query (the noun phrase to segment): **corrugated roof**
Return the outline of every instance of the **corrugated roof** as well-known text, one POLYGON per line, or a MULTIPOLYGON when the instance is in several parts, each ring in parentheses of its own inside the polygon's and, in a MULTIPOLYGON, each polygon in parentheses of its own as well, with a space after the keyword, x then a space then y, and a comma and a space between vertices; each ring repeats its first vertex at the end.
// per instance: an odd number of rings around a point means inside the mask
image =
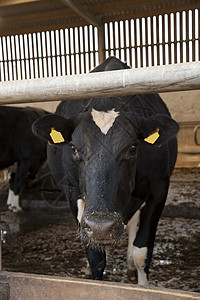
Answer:
POLYGON ((65 0, 0 0, 0 36, 49 30, 86 25, 90 23, 86 17, 86 19, 75 10, 70 7, 69 2, 76 5, 79 9, 83 8, 87 12, 94 18, 101 18, 102 23, 111 21, 128 19, 132 18, 143 17, 161 14, 179 11, 191 9, 200 8, 200 0, 122 0, 74 0, 76 1, 65 0))

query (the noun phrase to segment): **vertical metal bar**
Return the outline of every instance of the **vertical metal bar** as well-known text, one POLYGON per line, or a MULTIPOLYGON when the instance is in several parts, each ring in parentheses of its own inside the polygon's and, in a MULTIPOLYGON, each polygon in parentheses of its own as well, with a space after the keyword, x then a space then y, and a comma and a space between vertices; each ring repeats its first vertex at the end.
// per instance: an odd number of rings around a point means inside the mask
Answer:
POLYGON ((27 33, 27 52, 28 58, 27 56, 29 68, 29 78, 31 78, 31 62, 30 49, 30 45, 28 35, 27 33))
POLYGON ((111 50, 110 35, 110 27, 108 22, 107 25, 107 46, 108 50, 107 48, 108 54, 109 57, 111 55, 110 50, 111 50))
POLYGON ((197 9, 196 12, 196 60, 200 60, 200 9, 197 9))
POLYGON ((147 18, 144 19, 145 25, 145 41, 146 55, 146 67, 150 66, 149 65, 149 61, 148 52, 149 51, 148 44, 148 22, 147 18))
POLYGON ((35 49, 35 40, 34 42, 35 37, 35 33, 33 33, 32 36, 32 44, 33 58, 33 62, 34 74, 34 78, 37 78, 38 76, 37 63, 35 49))
POLYGON ((154 49, 155 51, 154 44, 154 30, 153 17, 151 17, 151 47, 152 61, 152 66, 156 65, 155 64, 154 57, 154 51, 155 53, 154 49))
POLYGON ((56 76, 55 75, 57 72, 56 64, 55 59, 55 55, 56 57, 55 52, 56 54, 55 47, 55 43, 54 32, 52 29, 50 32, 50 41, 51 57, 51 70, 52 76, 56 76))
POLYGON ((189 11, 186 11, 186 62, 189 62, 189 11))
POLYGON ((38 34, 38 38, 40 42, 39 45, 40 43, 40 52, 41 54, 39 60, 40 58, 40 66, 42 74, 42 78, 44 78, 44 68, 43 53, 43 45, 42 41, 43 43, 42 38, 42 34, 40 31, 38 34))
POLYGON ((82 31, 83 35, 83 42, 82 40, 83 44, 83 54, 84 68, 84 73, 86 73, 86 55, 85 40, 85 29, 84 26, 82 31))
POLYGON ((23 54, 23 58, 24 72, 24 76, 26 80, 28 78, 27 75, 26 60, 25 46, 24 35, 25 34, 21 35, 21 45, 23 54))
POLYGON ((92 25, 91 24, 88 28, 89 32, 89 42, 88 40, 90 49, 90 54, 91 68, 89 69, 92 69, 94 65, 94 61, 93 52, 94 48, 93 50, 93 33, 91 27, 92 29, 92 25))
POLYGON ((137 41, 138 37, 137 36, 137 30, 136 26, 137 28, 136 22, 136 18, 134 21, 134 30, 135 44, 135 68, 138 68, 138 62, 137 47, 137 41))
POLYGON ((9 53, 8 49, 9 47, 9 43, 8 41, 10 37, 8 35, 5 39, 6 50, 7 60, 7 67, 8 79, 9 81, 12 80, 12 68, 11 70, 10 65, 11 59, 9 59, 9 53))
POLYGON ((118 37, 119 51, 119 59, 123 58, 122 57, 121 48, 122 48, 121 41, 120 26, 120 23, 118 20, 118 37))
POLYGON ((69 49, 69 64, 70 76, 72 73, 72 53, 71 48, 72 46, 70 36, 70 31, 68 28, 68 35, 69 49))
POLYGON ((1 44, 2 56, 2 69, 3 73, 2 71, 3 75, 3 80, 4 82, 6 78, 5 75, 5 67, 4 54, 3 39, 3 37, 0 37, 1 44))
MULTIPOLYGON (((94 64, 94 68, 97 64, 96 59, 96 54, 95 56, 96 50, 95 35, 95 28, 96 27, 92 26, 93 40, 93 52, 94 64)), ((80 51, 80 47, 79 45, 79 49, 80 51)))
POLYGON ((197 15, 197 23, 196 27, 197 33, 196 40, 197 38, 196 46, 198 51, 196 51, 196 54, 197 60, 200 60, 200 9, 198 9, 197 12, 196 17, 197 15))
POLYGON ((15 55, 16 67, 16 80, 20 79, 19 78, 18 69, 18 60, 17 51, 16 36, 14 38, 15 51, 15 55))
POLYGON ((66 44, 65 29, 63 29, 63 42, 64 52, 63 57, 64 55, 64 75, 67 75, 67 57, 66 44))
POLYGON ((69 50, 70 52, 69 43, 69 29, 66 28, 64 34, 65 43, 66 59, 65 58, 66 62, 66 75, 70 75, 70 54, 69 50))
POLYGON ((39 35, 35 34, 35 42, 36 56, 37 67, 38 73, 38 78, 42 77, 40 75, 40 71, 39 56, 39 49, 38 36, 39 35))
POLYGON ((61 67, 61 54, 60 39, 59 30, 57 30, 53 33, 55 34, 55 38, 56 54, 56 58, 57 64, 58 76, 60 76, 62 72, 61 67))
POLYGON ((171 30, 171 22, 170 13, 168 16, 168 37, 169 51, 168 50, 169 56, 169 64, 173 63, 172 62, 172 46, 171 48, 172 43, 171 30))
POLYGON ((13 50, 12 41, 11 43, 12 35, 9 40, 10 44, 10 51, 11 61, 12 75, 12 80, 14 80, 14 63, 13 50))
POLYGON ((183 63, 183 12, 180 12, 180 63, 183 63))
POLYGON ((195 10, 192 10, 192 61, 195 61, 195 10))
POLYGON ((131 31, 131 20, 128 20, 128 24, 129 36, 129 52, 130 62, 130 66, 132 66, 132 54, 131 39, 132 36, 131 31))
POLYGON ((32 48, 33 62, 33 77, 36 78, 36 63, 35 59, 34 44, 34 38, 32 33, 31 35, 32 48))
POLYGON ((126 26, 125 21, 121 21, 123 22, 123 34, 122 32, 124 43, 124 61, 127 61, 127 53, 126 49, 127 51, 126 42, 126 26))
POLYGON ((174 62, 176 65, 177 61, 177 20, 176 13, 174 13, 174 62))
POLYGON ((117 53, 116 49, 116 45, 115 30, 115 24, 116 23, 112 22, 112 30, 113 28, 112 33, 113 47, 113 51, 115 57, 117 53))
POLYGON ((4 59, 5 69, 4 67, 5 73, 5 80, 9 80, 8 69, 8 60, 7 49, 6 38, 4 35, 3 40, 3 51, 4 59))
POLYGON ((47 36, 47 32, 45 32, 45 43, 46 53, 46 57, 47 71, 47 77, 50 77, 49 66, 49 56, 48 45, 47 36))
POLYGON ((54 30, 52 30, 51 33, 52 40, 50 41, 52 41, 51 46, 53 42, 54 44, 54 52, 53 59, 54 63, 53 70, 55 75, 58 76, 58 71, 57 58, 57 54, 56 35, 54 30))
POLYGON ((74 57, 74 73, 77 74, 77 69, 76 54, 76 40, 75 29, 74 27, 72 31, 73 33, 73 43, 74 57))
POLYGON ((129 37, 130 39, 129 30, 129 22, 127 19, 125 22, 124 20, 125 36, 125 48, 126 56, 126 60, 128 64, 129 66, 130 64, 130 54, 129 56, 130 52, 130 41, 129 37))
POLYGON ((161 15, 159 15, 159 20, 158 24, 159 28, 158 33, 159 31, 159 61, 160 65, 163 65, 163 51, 164 53, 163 48, 163 22, 164 24, 163 20, 163 16, 161 15))
POLYGON ((56 39, 57 55, 57 63, 59 67, 59 76, 63 75, 62 74, 62 64, 61 60, 62 62, 61 55, 61 43, 60 34, 60 30, 57 30, 56 33, 57 33, 56 35, 56 39))
POLYGON ((145 66, 144 63, 143 46, 143 34, 145 34, 142 29, 142 19, 143 18, 139 19, 139 24, 140 40, 139 48, 140 50, 140 66, 143 67, 145 66))
POLYGON ((162 36, 163 52, 163 63, 165 66, 166 62, 166 43, 165 45, 166 41, 166 35, 165 37, 166 31, 166 22, 165 15, 162 16, 163 23, 162 21, 163 25, 162 32, 162 36))
POLYGON ((157 57, 157 65, 159 66, 161 64, 160 59, 160 47, 159 32, 160 32, 159 25, 159 16, 156 16, 155 18, 156 22, 155 20, 156 24, 155 28, 156 32, 156 41, 157 57))
POLYGON ((65 75, 65 61, 64 57, 65 59, 64 53, 65 55, 64 48, 64 30, 62 29, 60 30, 59 31, 59 40, 60 56, 60 64, 61 76, 65 75))
POLYGON ((90 53, 91 55, 90 50, 90 35, 89 26, 87 26, 87 30, 88 42, 88 60, 89 64, 88 62, 89 68, 90 71, 91 69, 91 58, 90 53))
POLYGON ((22 60, 23 62, 22 58, 21 43, 20 36, 18 36, 18 40, 19 50, 19 55, 20 67, 21 77, 23 80, 23 73, 22 60))
POLYGON ((80 42, 80 37, 78 27, 76 29, 76 49, 77 47, 76 53, 77 51, 76 55, 77 59, 77 65, 78 63, 77 67, 78 73, 81 74, 81 56, 80 51, 81 53, 80 42))

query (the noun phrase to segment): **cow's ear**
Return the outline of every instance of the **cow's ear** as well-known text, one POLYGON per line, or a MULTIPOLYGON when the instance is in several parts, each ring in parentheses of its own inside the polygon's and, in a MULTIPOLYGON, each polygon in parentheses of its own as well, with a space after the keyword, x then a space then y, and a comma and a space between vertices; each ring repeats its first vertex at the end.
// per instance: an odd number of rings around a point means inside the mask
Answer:
POLYGON ((142 122, 140 129, 141 136, 144 141, 155 146, 161 146, 172 138, 175 137, 178 132, 179 128, 179 126, 175 120, 174 120, 170 117, 165 115, 161 115, 157 114, 146 119, 142 122))
POLYGON ((71 135, 74 129, 71 122, 68 120, 60 116, 54 114, 50 114, 42 117, 38 119, 34 122, 32 126, 32 130, 34 134, 40 137, 50 144, 57 145, 62 145, 71 140, 71 135))

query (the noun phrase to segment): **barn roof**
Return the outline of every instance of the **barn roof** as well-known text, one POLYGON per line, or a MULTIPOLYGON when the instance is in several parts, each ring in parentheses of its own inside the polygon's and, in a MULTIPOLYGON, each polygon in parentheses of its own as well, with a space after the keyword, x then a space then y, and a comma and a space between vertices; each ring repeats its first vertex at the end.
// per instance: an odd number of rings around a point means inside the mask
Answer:
POLYGON ((43 31, 59 29, 67 27, 73 27, 87 25, 91 24, 99 27, 102 24, 106 22, 123 20, 133 18, 144 17, 168 13, 192 9, 200 8, 200 0, 122 0, 42 0, 0 0, 0 36, 43 31))

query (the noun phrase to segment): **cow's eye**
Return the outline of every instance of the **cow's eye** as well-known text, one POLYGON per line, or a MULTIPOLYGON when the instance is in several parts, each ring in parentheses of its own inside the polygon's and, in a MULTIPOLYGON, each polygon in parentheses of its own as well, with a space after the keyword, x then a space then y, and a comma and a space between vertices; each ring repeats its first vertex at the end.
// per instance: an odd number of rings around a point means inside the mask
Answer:
POLYGON ((127 154, 127 158, 135 157, 136 153, 136 149, 137 149, 136 145, 132 145, 129 149, 127 154))
POLYGON ((74 145, 71 145, 71 149, 72 149, 74 155, 77 155, 78 153, 78 151, 74 145))
POLYGON ((129 153, 132 154, 134 154, 136 151, 136 146, 134 145, 133 144, 129 150, 129 153))

